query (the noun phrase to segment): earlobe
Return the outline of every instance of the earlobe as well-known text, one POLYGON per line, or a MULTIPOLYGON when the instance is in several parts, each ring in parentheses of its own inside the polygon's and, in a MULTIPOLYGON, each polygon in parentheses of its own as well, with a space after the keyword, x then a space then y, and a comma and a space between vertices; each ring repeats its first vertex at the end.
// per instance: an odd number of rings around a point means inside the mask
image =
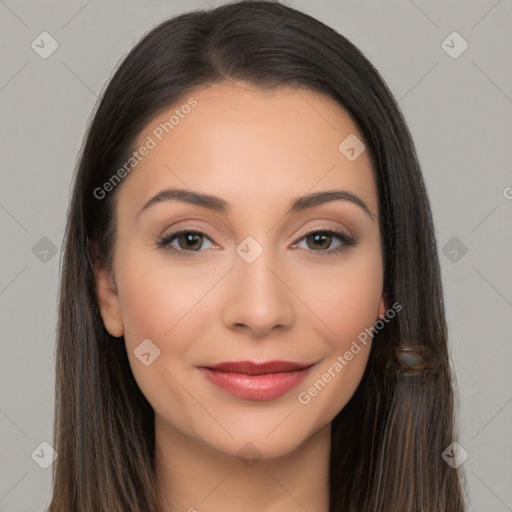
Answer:
POLYGON ((385 299, 381 296, 379 303, 378 314, 377 320, 385 316, 385 315, 387 308, 385 299))
POLYGON ((95 269, 95 275, 98 303, 103 322, 107 331, 114 337, 121 337, 124 333, 124 327, 122 319, 122 314, 114 276, 110 269, 95 269))

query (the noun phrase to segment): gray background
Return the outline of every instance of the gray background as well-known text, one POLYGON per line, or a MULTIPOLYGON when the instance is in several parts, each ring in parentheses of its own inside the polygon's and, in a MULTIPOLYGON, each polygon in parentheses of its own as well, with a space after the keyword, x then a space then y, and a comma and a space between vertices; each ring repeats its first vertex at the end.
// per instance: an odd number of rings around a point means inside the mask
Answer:
MULTIPOLYGON (((452 358, 456 373, 460 409, 458 441, 470 455, 462 466, 466 473, 472 512, 512 512, 512 379, 511 375, 512 235, 510 224, 512 209, 512 29, 512 0, 486 0, 467 2, 371 1, 318 0, 287 2, 330 25, 353 41, 379 69, 401 106, 412 133, 432 203, 440 253, 452 358), (470 46, 457 59, 447 54, 461 51, 463 41, 447 37, 456 30, 470 46)), ((187 10, 221 5, 221 0, 167 1, 44 1, 0 0, 0 84, 1 134, 0 228, 1 232, 0 269, 1 352, 0 363, 0 512, 41 511, 49 498, 52 468, 42 469, 31 456, 43 441, 52 443, 56 306, 60 251, 72 173, 86 125, 98 97, 116 65, 144 32, 165 18, 187 10), (58 42, 58 49, 45 60, 30 45, 45 30, 58 42)))

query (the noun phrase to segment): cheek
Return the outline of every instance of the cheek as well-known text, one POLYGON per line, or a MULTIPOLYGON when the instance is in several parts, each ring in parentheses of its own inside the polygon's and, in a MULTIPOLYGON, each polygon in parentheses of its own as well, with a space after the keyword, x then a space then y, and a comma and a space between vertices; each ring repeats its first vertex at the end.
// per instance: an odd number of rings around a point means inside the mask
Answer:
POLYGON ((131 256, 119 264, 120 275, 123 285, 120 291, 120 301, 126 333, 125 339, 131 343, 137 343, 146 338, 154 339, 162 342, 173 337, 173 332, 180 327, 181 323, 187 321, 194 308, 203 304, 201 300, 211 287, 210 281, 214 282, 215 274, 195 276, 192 267, 188 268, 174 266, 157 254, 148 256, 147 252, 138 257, 134 249, 131 256))
POLYGON ((297 294, 301 297, 305 297, 307 304, 314 315, 316 325, 330 342, 332 348, 342 350, 367 327, 373 326, 377 319, 379 304, 382 292, 383 271, 378 251, 369 250, 356 253, 347 257, 345 261, 338 264, 324 265, 313 273, 303 273, 297 276, 300 285, 297 289, 297 294))
POLYGON ((123 253, 128 255, 117 262, 116 272, 122 285, 119 290, 119 296, 125 330, 124 338, 132 372, 141 389, 151 403, 155 403, 159 400, 158 390, 160 386, 176 388, 173 396, 179 396, 179 386, 169 374, 183 376, 192 366, 194 352, 197 348, 194 342, 204 337, 205 326, 212 325, 213 320, 218 320, 218 313, 208 296, 223 273, 223 269, 216 269, 203 265, 198 270, 198 265, 173 264, 160 254, 132 246, 123 253), (157 359, 149 366, 144 366, 137 357, 140 344, 148 338, 156 346, 155 353, 160 352, 157 359))
POLYGON ((326 356, 322 363, 298 391, 297 400, 301 407, 318 417, 317 425, 322 426, 330 422, 347 403, 353 395, 358 386, 366 368, 371 347, 372 339, 370 328, 374 326, 377 319, 379 303, 382 291, 382 265, 375 252, 361 253, 346 264, 322 270, 322 274, 317 273, 313 276, 304 277, 301 282, 302 293, 310 292, 305 296, 310 298, 311 309, 315 314, 314 330, 326 341, 325 352, 326 356))
MULTIPOLYGON (((209 314, 202 299, 218 278, 214 275, 198 279, 193 277, 190 272, 178 271, 160 260, 152 259, 145 255, 144 262, 133 251, 131 256, 118 264, 119 281, 123 283, 119 293, 125 330, 125 343, 131 369, 138 386, 155 411, 187 411, 191 406, 190 399, 179 383, 185 381, 188 376, 186 364, 190 359, 188 355, 194 348, 193 340, 200 339, 204 326, 204 316, 209 314), (149 351, 151 360, 155 353, 159 355, 147 367, 138 356, 149 351), (152 343, 140 344, 148 338, 152 343), (149 347, 142 351, 139 347, 149 347)), ((173 416, 173 422, 179 423, 180 419, 173 416)))

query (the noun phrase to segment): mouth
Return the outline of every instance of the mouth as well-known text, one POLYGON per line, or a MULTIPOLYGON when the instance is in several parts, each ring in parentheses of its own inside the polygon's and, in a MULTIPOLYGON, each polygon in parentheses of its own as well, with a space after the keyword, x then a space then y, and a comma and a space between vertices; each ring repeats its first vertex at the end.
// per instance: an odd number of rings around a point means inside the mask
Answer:
POLYGON ((309 373, 315 363, 300 363, 285 361, 272 361, 264 362, 243 361, 239 362, 226 362, 206 367, 199 367, 200 371, 207 377, 209 381, 236 397, 254 400, 270 400, 282 396, 300 383, 309 373))

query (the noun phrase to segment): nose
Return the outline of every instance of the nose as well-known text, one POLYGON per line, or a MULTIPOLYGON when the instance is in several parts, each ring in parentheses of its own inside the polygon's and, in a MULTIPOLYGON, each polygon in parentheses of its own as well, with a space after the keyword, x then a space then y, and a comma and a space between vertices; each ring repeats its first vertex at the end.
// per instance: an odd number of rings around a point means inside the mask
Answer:
POLYGON ((253 337, 260 338, 268 335, 273 329, 286 330, 290 329, 295 319, 293 287, 288 281, 285 274, 276 262, 264 251, 253 263, 248 263, 237 255, 234 261, 234 268, 229 274, 229 280, 227 294, 228 298, 223 305, 222 320, 225 326, 232 330, 248 330, 253 337))

